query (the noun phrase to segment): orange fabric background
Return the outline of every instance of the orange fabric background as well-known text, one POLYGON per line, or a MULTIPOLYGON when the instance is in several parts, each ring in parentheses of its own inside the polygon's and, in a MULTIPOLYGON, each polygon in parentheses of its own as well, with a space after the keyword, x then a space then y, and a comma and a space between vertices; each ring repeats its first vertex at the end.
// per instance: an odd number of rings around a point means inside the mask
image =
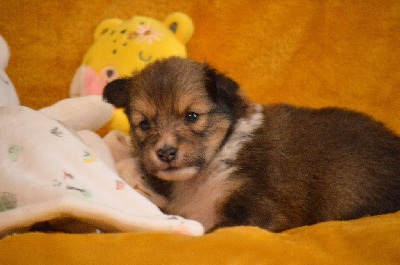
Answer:
POLYGON ((268 264, 275 265, 290 264, 321 265, 357 265, 362 264, 391 265, 399 265, 400 257, 400 213, 378 216, 353 221, 321 223, 317 225, 295 229, 279 234, 274 234, 267 231, 252 227, 242 227, 223 229, 201 237, 196 237, 162 234, 143 234, 137 233, 72 235, 60 234, 48 234, 34 233, 11 236, 0 241, 0 264, 28 264, 32 265, 55 264, 170 264, 178 265, 199 264, 209 265, 242 264, 268 264))
MULTIPOLYGON (((187 46, 189 58, 207 62, 226 73, 239 82, 251 98, 261 103, 284 102, 315 107, 328 106, 342 106, 366 112, 381 120, 398 133, 400 129, 400 3, 396 0, 347 1, 331 0, 308 1, 282 0, 230 0, 188 1, 170 0, 62 0, 14 0, 0 2, 0 32, 9 44, 11 51, 11 62, 6 70, 14 84, 23 105, 37 109, 48 106, 68 96, 71 80, 85 53, 92 43, 92 33, 102 19, 114 17, 127 19, 134 15, 148 16, 161 20, 174 11, 185 12, 194 20, 195 32, 187 46)), ((296 229, 280 234, 273 234, 259 229, 244 227, 226 229, 198 238, 160 234, 138 234, 76 235, 54 234, 49 235, 33 233, 13 236, 0 240, 0 264, 125 264, 372 264, 400 264, 400 215, 397 213, 347 222, 332 222, 296 229)))
POLYGON ((12 52, 11 61, 7 71, 17 90, 23 105, 35 108, 42 108, 68 96, 68 89, 75 71, 80 64, 83 56, 92 43, 92 34, 96 26, 105 18, 117 17, 125 20, 136 14, 153 17, 162 21, 170 12, 181 11, 187 13, 194 20, 195 32, 188 44, 188 57, 201 61, 205 59, 212 65, 236 79, 253 99, 261 103, 282 102, 319 107, 329 105, 343 106, 367 112, 384 121, 393 129, 400 132, 400 119, 393 119, 400 114, 400 5, 398 0, 350 1, 329 0, 313 1, 274 0, 258 1, 244 0, 214 1, 118 0, 113 1, 97 0, 67 0, 63 1, 41 0, 14 0, 0 2, 0 32, 8 42, 12 52))

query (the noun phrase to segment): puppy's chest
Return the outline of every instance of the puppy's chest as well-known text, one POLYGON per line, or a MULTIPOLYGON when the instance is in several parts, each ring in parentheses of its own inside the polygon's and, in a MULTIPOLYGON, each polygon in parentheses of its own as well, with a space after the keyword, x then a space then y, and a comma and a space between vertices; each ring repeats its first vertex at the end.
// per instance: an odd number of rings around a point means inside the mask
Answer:
POLYGON ((246 179, 232 176, 236 174, 237 170, 235 161, 246 143, 252 140, 253 134, 263 123, 263 118, 262 107, 259 105, 254 105, 252 114, 248 117, 240 119, 236 122, 234 130, 225 144, 203 172, 199 175, 186 181, 174 183, 172 198, 165 210, 167 213, 181 215, 187 218, 196 220, 202 223, 206 230, 210 229, 220 222, 223 217, 222 212, 222 208, 229 199, 232 193, 245 183, 246 179))
POLYGON ((241 185, 241 181, 232 181, 227 178, 234 172, 235 168, 224 165, 220 165, 220 168, 211 168, 194 180, 177 183, 174 186, 173 192, 170 201, 164 211, 169 214, 180 215, 186 218, 196 220, 203 224, 206 230, 210 229, 220 222, 221 218, 221 209, 232 193, 236 189, 241 185))

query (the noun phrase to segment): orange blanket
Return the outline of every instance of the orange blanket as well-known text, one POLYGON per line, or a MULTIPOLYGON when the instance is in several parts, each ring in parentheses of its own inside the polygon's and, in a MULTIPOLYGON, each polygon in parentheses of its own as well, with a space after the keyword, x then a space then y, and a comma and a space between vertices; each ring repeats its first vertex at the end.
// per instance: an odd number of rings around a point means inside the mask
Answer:
POLYGON ((309 227, 300 228, 279 234, 274 234, 254 227, 242 227, 222 229, 202 237, 196 237, 162 234, 99 234, 79 235, 51 234, 34 233, 13 236, 0 240, 0 264, 147 264, 214 264, 278 264, 336 265, 343 264, 347 265, 358 264, 399 264, 400 258, 400 213, 379 216, 346 222, 329 222, 309 227))
POLYGON ((133 2, 129 0, 68 0, 62 1, 40 0, 36 1, 2 1, 0 11, 0 32, 7 41, 11 50, 11 59, 7 71, 17 90, 23 105, 37 109, 48 106, 67 97, 72 78, 84 55, 93 42, 92 34, 96 26, 106 18, 130 19, 134 14, 152 17, 161 21, 169 14, 178 11, 186 13, 194 20, 195 32, 187 45, 188 57, 201 61, 205 60, 238 81, 253 99, 261 103, 284 102, 317 107, 329 105, 343 106, 370 113, 400 133, 400 119, 393 119, 400 111, 400 51, 398 47, 400 42, 400 3, 396 0, 347 1, 343 0, 284 0, 280 1, 270 0, 261 1, 241 0, 218 1, 140 0, 133 2))
MULTIPOLYGON (((92 31, 102 20, 113 17, 127 19, 137 14, 162 20, 174 11, 186 12, 193 20, 196 31, 187 45, 189 58, 207 62, 229 75, 240 83, 251 98, 261 103, 284 102, 315 107, 334 105, 363 111, 386 123, 395 132, 400 133, 400 2, 396 0, 347 1, 343 0, 280 0, 255 1, 251 0, 210 1, 150 0, 67 0, 63 1, 42 0, 38 1, 0 1, 0 34, 9 42, 11 57, 7 72, 14 84, 22 104, 35 109, 43 108, 67 97, 72 78, 84 55, 92 43, 92 31)), ((191 237, 161 234, 119 234, 77 235, 28 233, 0 239, 0 264, 83 264, 87 263, 98 264, 195 264, 400 264, 400 213, 386 215, 346 222, 330 222, 277 234, 249 227, 223 229, 202 237, 191 237)))

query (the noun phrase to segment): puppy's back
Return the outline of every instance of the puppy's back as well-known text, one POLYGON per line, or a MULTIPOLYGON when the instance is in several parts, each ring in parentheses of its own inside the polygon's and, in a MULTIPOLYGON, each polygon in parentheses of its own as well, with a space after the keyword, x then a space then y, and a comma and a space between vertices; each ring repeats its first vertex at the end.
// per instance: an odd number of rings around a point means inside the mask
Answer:
POLYGON ((273 231, 282 231, 293 227, 312 224, 323 221, 355 219, 367 215, 383 214, 400 210, 400 139, 379 123, 362 114, 335 108, 316 110, 285 105, 275 105, 264 108, 264 125, 255 132, 253 140, 247 143, 237 158, 238 170, 237 175, 247 176, 247 183, 232 195, 224 210, 227 217, 224 225, 229 225, 231 219, 243 224, 262 226, 273 231))

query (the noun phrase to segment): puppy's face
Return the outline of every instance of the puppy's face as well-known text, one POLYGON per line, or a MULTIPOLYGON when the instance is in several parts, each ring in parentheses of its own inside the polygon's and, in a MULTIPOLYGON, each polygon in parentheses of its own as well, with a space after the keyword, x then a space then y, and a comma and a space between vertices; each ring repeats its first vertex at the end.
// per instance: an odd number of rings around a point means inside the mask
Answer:
POLYGON ((235 82, 204 65, 187 59, 171 58, 166 60, 155 62, 133 77, 114 81, 107 86, 104 93, 104 97, 116 106, 125 108, 130 121, 133 146, 138 152, 144 171, 161 179, 173 181, 185 180, 194 176, 205 168, 222 144, 230 128, 236 117, 238 106, 244 104, 242 98, 237 93, 238 88, 235 82))

